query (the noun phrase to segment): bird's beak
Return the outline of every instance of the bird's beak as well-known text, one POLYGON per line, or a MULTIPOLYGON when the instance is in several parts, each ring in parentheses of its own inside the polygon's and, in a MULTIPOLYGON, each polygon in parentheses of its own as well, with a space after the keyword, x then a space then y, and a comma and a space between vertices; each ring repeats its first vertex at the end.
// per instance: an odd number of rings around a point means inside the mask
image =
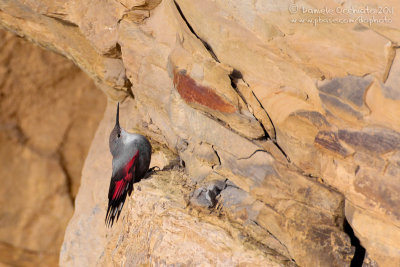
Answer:
POLYGON ((119 120, 119 101, 117 107, 116 121, 116 125, 114 126, 117 126, 119 128, 120 127, 119 120))

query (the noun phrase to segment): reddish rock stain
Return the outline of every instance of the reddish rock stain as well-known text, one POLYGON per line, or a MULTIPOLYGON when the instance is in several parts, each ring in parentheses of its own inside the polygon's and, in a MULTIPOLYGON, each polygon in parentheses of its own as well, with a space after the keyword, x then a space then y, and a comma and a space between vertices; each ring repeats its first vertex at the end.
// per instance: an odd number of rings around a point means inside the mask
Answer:
POLYGON ((174 71, 174 84, 180 95, 187 103, 197 103, 207 107, 214 110, 227 113, 234 113, 236 110, 235 106, 229 103, 224 100, 211 89, 205 86, 197 85, 194 79, 180 71, 174 71))

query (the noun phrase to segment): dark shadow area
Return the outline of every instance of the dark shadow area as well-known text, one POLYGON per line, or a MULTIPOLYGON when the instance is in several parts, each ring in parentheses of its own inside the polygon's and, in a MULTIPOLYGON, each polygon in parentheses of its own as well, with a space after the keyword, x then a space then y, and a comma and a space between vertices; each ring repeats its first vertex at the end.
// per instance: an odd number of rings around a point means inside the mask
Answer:
POLYGON ((352 228, 348 222, 346 218, 343 225, 345 233, 349 236, 351 241, 351 245, 355 247, 355 251, 354 256, 351 262, 350 267, 362 267, 366 252, 365 248, 362 246, 358 238, 356 237, 352 228))

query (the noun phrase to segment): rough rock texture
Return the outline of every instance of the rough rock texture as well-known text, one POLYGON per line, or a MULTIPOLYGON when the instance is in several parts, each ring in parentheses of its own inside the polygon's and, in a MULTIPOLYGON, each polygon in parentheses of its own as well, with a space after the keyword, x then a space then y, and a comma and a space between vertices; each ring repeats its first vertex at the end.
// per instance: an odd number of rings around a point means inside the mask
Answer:
POLYGON ((6 28, 46 47, 57 51, 71 59, 96 80, 111 100, 86 162, 74 216, 67 229, 60 261, 61 266, 109 264, 200 264, 198 257, 202 257, 206 265, 250 265, 346 266, 350 264, 354 251, 343 228, 345 217, 367 251, 367 263, 391 266, 400 260, 400 200, 399 196, 400 158, 400 116, 399 75, 400 7, 398 1, 355 0, 351 1, 273 1, 208 0, 202 1, 171 0, 113 1, 11 1, 0 0, 0 23, 6 28), (107 147, 107 137, 115 110, 115 100, 123 101, 124 128, 142 131, 156 142, 169 148, 173 152, 156 151, 158 158, 153 164, 163 164, 165 170, 136 186, 136 195, 129 199, 121 222, 112 229, 105 229, 103 222, 111 160, 107 147), (178 155, 186 174, 171 169, 177 159, 165 155, 172 152, 178 155), (200 250, 191 263, 185 255, 178 257, 176 251, 200 250), (376 14, 360 14, 348 10, 375 9, 376 14), (330 15, 317 10, 324 8, 333 10, 330 15))
POLYGON ((59 252, 67 223, 73 212, 73 202, 79 187, 81 170, 98 122, 102 116, 106 98, 94 85, 90 79, 68 60, 60 56, 32 45, 10 33, 0 30, 0 179, 0 263, 12 266, 57 266, 59 252))

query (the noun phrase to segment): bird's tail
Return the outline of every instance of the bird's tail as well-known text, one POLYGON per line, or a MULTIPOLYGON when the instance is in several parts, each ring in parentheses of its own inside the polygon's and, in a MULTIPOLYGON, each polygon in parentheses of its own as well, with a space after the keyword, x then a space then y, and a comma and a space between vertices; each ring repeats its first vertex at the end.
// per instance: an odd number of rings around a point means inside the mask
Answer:
POLYGON ((117 221, 118 221, 120 215, 126 199, 127 193, 128 192, 124 192, 122 196, 118 199, 118 201, 113 200, 109 201, 109 202, 105 219, 105 223, 107 226, 108 227, 112 227, 114 220, 117 221))

